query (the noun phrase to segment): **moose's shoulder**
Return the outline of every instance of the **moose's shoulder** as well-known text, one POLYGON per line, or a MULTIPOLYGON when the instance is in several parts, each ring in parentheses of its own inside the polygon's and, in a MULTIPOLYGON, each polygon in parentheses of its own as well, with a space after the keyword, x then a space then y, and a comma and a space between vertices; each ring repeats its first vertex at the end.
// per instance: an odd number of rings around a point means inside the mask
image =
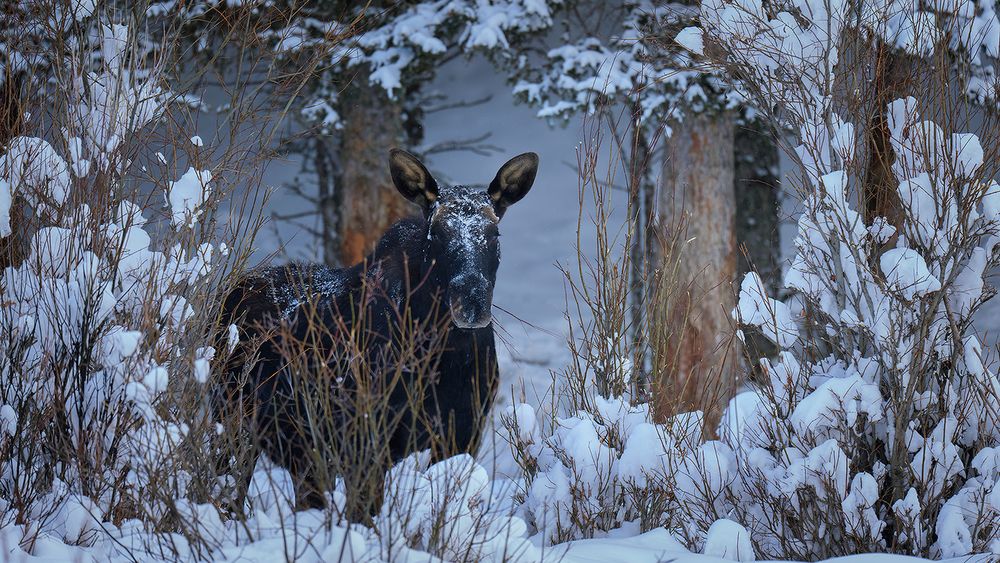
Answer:
POLYGON ((388 228, 376 245, 375 257, 381 258, 401 252, 404 252, 415 255, 422 250, 426 243, 428 230, 426 218, 419 216, 410 216, 399 220, 388 228))

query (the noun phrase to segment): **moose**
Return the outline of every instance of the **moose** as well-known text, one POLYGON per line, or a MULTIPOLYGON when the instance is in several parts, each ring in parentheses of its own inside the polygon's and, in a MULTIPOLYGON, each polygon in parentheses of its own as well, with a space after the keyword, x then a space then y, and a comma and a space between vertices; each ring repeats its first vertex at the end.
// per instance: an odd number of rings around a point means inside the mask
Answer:
MULTIPOLYGON (((499 379, 491 309, 500 257, 498 224, 508 207, 525 197, 535 180, 539 159, 535 153, 520 154, 502 165, 487 188, 466 185, 440 186, 418 158, 398 148, 389 153, 389 170, 395 189, 423 212, 392 224, 363 262, 342 270, 309 263, 263 268, 244 276, 222 300, 221 348, 230 347, 214 402, 217 420, 230 420, 238 409, 245 439, 240 446, 252 461, 259 450, 292 474, 298 507, 322 507, 326 503, 320 477, 325 459, 316 460, 316 440, 342 438, 342 448, 381 446, 388 451, 363 470, 381 477, 389 465, 411 454, 429 449, 434 461, 463 452, 476 452, 499 379), (434 345, 425 345, 424 370, 401 364, 413 360, 391 352, 405 346, 401 339, 426 337, 412 332, 435 333, 434 345), (349 398, 373 389, 386 395, 383 402, 352 402, 349 398), (307 404, 318 397, 349 397, 319 410, 307 404), (361 431, 349 426, 375 417, 384 421, 361 431), (371 404, 385 404, 379 412, 351 412, 375 408, 371 404)), ((363 497, 355 510, 372 514, 379 499, 363 497)), ((231 460, 230 451, 220 455, 220 473, 231 460)), ((244 474, 240 499, 245 496, 251 471, 244 474)))

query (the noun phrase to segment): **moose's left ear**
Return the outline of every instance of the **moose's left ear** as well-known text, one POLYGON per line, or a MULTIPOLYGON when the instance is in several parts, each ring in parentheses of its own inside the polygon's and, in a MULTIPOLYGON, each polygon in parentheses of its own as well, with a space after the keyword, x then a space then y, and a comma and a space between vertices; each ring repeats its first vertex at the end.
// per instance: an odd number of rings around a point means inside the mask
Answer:
POLYGON ((534 181, 540 159, 536 153, 530 152, 516 156, 503 165, 490 185, 488 191, 496 209, 498 216, 502 216, 507 207, 522 199, 528 192, 534 181))

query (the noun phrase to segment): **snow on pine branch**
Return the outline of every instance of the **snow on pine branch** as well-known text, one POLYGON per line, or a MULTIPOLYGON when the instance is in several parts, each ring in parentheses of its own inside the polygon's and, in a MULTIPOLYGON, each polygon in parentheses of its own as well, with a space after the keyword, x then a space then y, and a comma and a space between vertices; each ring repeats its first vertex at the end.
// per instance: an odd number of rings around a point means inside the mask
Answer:
POLYGON ((520 35, 542 31, 552 25, 552 10, 560 4, 562 0, 505 0, 493 2, 438 0, 429 2, 418 2, 390 15, 387 21, 364 32, 357 39, 357 47, 350 58, 350 64, 368 64, 371 69, 370 80, 394 96, 403 83, 410 68, 425 64, 453 49, 466 52, 503 52, 511 48, 512 40, 520 35))
POLYGON ((567 41, 547 51, 544 63, 536 67, 522 60, 514 72, 519 78, 514 87, 514 94, 539 108, 538 117, 554 120, 565 120, 577 113, 590 114, 609 103, 636 103, 642 123, 659 122, 667 118, 682 118, 683 111, 702 111, 736 106, 739 102, 718 78, 694 68, 690 57, 685 51, 673 52, 655 43, 656 30, 689 21, 696 15, 689 9, 677 4, 659 4, 641 0, 624 2, 614 7, 620 12, 619 27, 606 37, 586 32, 579 39, 567 41))
MULTIPOLYGON (((519 57, 518 42, 547 31, 553 25, 553 13, 564 4, 564 0, 432 0, 428 1, 397 3, 388 8, 358 5, 355 12, 340 13, 323 4, 298 6, 294 16, 277 27, 271 26, 259 34, 280 57, 293 58, 306 53, 320 53, 324 61, 317 72, 317 79, 309 81, 299 115, 329 132, 342 126, 337 110, 339 93, 345 83, 356 78, 360 68, 367 80, 383 89, 393 99, 398 98, 405 87, 439 64, 442 59, 456 53, 483 53, 498 60, 511 61, 519 57)), ((200 9, 188 7, 192 15, 208 9, 209 3, 200 9)))

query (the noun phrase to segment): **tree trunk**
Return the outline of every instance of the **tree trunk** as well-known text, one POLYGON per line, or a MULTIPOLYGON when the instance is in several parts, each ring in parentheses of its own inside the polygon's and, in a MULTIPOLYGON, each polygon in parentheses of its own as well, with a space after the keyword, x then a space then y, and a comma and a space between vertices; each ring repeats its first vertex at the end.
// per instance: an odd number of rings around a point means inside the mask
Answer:
MULTIPOLYGON (((868 256, 870 271, 877 276, 883 275, 878 261, 883 252, 896 246, 899 231, 904 219, 904 213, 898 190, 898 183, 892 170, 895 155, 892 146, 887 113, 889 103, 912 93, 920 94, 913 86, 919 83, 920 62, 915 56, 903 54, 880 41, 873 49, 878 50, 872 75, 867 82, 867 90, 861 89, 860 94, 863 98, 857 101, 867 114, 862 116, 866 123, 864 143, 865 157, 861 192, 863 219, 870 226, 876 217, 883 217, 898 231, 868 256)), ((904 497, 911 481, 907 468, 908 449, 904 439, 907 423, 914 418, 913 403, 894 389, 891 401, 896 407, 895 437, 889 460, 891 489, 883 497, 887 506, 904 497)))
MULTIPOLYGON (((778 185, 780 180, 778 148, 773 139, 766 131, 760 131, 755 123, 748 126, 737 126, 735 134, 735 189, 737 257, 737 283, 741 282, 747 273, 752 271, 758 273, 769 296, 776 297, 781 288, 778 185)), ((756 371, 759 358, 774 356, 777 352, 777 347, 758 331, 745 331, 744 357, 751 372, 756 371)))
MULTIPOLYGON (((902 222, 903 218, 896 177, 892 172, 892 163, 895 159, 889 140, 889 122, 887 114, 889 103, 897 98, 902 97, 909 87, 909 68, 902 56, 892 52, 890 47, 880 43, 878 47, 879 54, 876 60, 875 76, 871 86, 874 90, 874 94, 871 98, 872 106, 869 111, 867 134, 865 141, 868 159, 863 183, 864 213, 865 224, 870 225, 876 217, 885 217, 891 225, 898 228, 902 222)), ((895 246, 895 236, 891 242, 895 246)))
MULTIPOLYGON (((380 86, 371 84, 367 79, 367 73, 363 71, 356 76, 341 94, 340 114, 344 124, 341 134, 339 177, 335 187, 339 192, 339 214, 336 227, 337 262, 342 265, 351 265, 361 261, 374 247, 375 242, 392 223, 414 211, 413 207, 400 196, 393 186, 388 171, 388 150, 401 145, 404 137, 400 105, 390 100, 380 86)), ((324 257, 330 263, 332 257, 324 257)))
MULTIPOLYGON (((10 73, 5 81, 0 82, 0 154, 5 153, 11 140, 20 134, 23 127, 24 111, 22 104, 25 95, 23 86, 26 81, 22 73, 10 73)), ((25 213, 25 200, 18 194, 13 194, 10 211, 10 221, 11 233, 0 240, 0 270, 6 267, 18 265, 24 259, 27 243, 27 229, 25 213)))
POLYGON ((649 391, 647 367, 648 359, 646 312, 649 289, 648 268, 654 263, 653 248, 652 210, 654 205, 655 187, 651 180, 650 167, 650 148, 647 133, 640 120, 642 110, 636 102, 632 109, 631 140, 628 183, 629 195, 628 210, 632 224, 632 237, 630 241, 630 319, 632 347, 634 353, 632 362, 637 389, 643 394, 649 391))
MULTIPOLYGON (((863 140, 866 159, 862 184, 862 201, 863 217, 866 224, 871 225, 876 217, 884 217, 888 223, 899 229, 903 220, 903 211, 898 192, 898 183, 892 170, 895 156, 891 147, 887 113, 889 104, 896 99, 904 97, 915 91, 912 87, 917 69, 917 59, 879 42, 875 65, 864 89, 865 100, 858 100, 859 106, 865 108, 867 115, 862 118, 867 121, 866 136, 863 140)), ((883 243, 879 251, 871 256, 873 272, 881 272, 877 265, 882 251, 895 247, 897 235, 883 243)))
POLYGON ((708 115, 689 114, 682 123, 673 123, 673 133, 666 141, 666 155, 661 187, 658 220, 670 245, 664 249, 664 267, 677 269, 671 298, 658 320, 669 324, 668 337, 664 343, 668 367, 659 366, 659 388, 656 394, 656 412, 662 417, 695 409, 705 410, 707 429, 718 419, 719 409, 734 383, 734 354, 730 315, 735 303, 733 287, 737 266, 734 183, 734 121, 729 113, 708 115))
POLYGON ((322 226, 320 234, 322 255, 324 262, 328 265, 337 265, 342 264, 338 233, 341 205, 341 192, 338 188, 335 180, 341 177, 328 143, 322 133, 314 138, 314 151, 313 155, 317 180, 317 203, 322 226))

